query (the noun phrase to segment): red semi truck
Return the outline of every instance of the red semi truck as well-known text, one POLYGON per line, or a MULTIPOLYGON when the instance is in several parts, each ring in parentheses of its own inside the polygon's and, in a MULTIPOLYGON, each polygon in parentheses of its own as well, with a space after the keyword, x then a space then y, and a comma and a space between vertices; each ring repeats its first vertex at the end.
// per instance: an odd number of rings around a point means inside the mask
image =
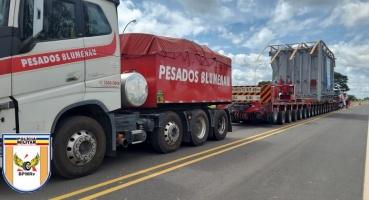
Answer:
POLYGON ((233 102, 230 107, 232 120, 234 123, 243 122, 250 122, 257 123, 264 122, 283 125, 283 124, 311 117, 335 110, 339 108, 339 95, 334 88, 334 74, 335 58, 333 54, 323 41, 320 40, 313 43, 305 43, 267 46, 260 54, 257 60, 266 48, 270 47, 269 55, 271 56, 272 80, 267 85, 253 86, 232 86, 233 102))
POLYGON ((216 53, 205 46, 183 39, 156 36, 145 34, 119 34, 117 11, 120 0, 87 0, 75 1, 53 0, 3 0, 0 4, 0 133, 16 134, 21 133, 51 133, 53 140, 53 172, 67 178, 74 178, 93 173, 99 166, 105 155, 115 156, 117 144, 125 146, 150 141, 156 151, 166 153, 176 151, 182 142, 188 142, 196 146, 204 144, 209 137, 222 141, 232 129, 228 109, 209 109, 209 105, 230 104, 232 99, 231 59, 216 53))

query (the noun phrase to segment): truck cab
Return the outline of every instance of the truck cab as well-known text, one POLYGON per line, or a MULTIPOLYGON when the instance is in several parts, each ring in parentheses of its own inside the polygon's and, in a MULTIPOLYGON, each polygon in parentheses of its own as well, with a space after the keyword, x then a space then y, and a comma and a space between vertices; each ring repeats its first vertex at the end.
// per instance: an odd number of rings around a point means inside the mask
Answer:
MULTIPOLYGON (((109 112, 121 108, 120 77, 120 60, 119 37, 117 17, 117 8, 120 0, 1 0, 0 5, 0 110, 0 134, 13 133, 54 133, 64 117, 82 114, 86 116, 94 114, 101 116, 96 121, 102 120, 102 129, 110 132, 111 141, 111 130, 115 123, 110 119, 109 112)), ((0 167, 2 167, 2 159, 0 159, 0 167)))
MULTIPOLYGON (((155 150, 162 154, 176 151, 183 142, 189 142, 196 146, 202 145, 210 136, 216 140, 223 140, 232 129, 228 110, 223 108, 208 108, 209 105, 226 104, 231 101, 231 59, 217 54, 215 63, 214 53, 206 47, 207 54, 200 55, 211 61, 211 67, 192 62, 190 68, 211 70, 214 85, 197 83, 198 79, 192 84, 203 87, 203 91, 217 90, 212 98, 205 100, 205 96, 192 94, 200 94, 198 87, 189 95, 175 96, 188 98, 169 103, 169 94, 175 92, 169 85, 180 84, 185 92, 189 87, 178 81, 171 84, 172 78, 157 80, 155 71, 159 66, 155 61, 151 68, 147 68, 147 62, 125 60, 121 55, 125 47, 146 46, 151 40, 136 39, 131 46, 131 36, 119 35, 117 7, 120 0, 1 0, 0 8, 0 134, 15 134, 23 133, 52 134, 52 172, 67 178, 76 178, 93 173, 99 166, 105 156, 115 156, 117 146, 142 143, 148 138, 155 150), (153 83, 160 82, 160 87, 151 90, 152 96, 148 96, 148 78, 153 83), (142 107, 148 97, 150 97, 155 107, 142 107), (163 96, 163 87, 167 96, 163 96)), ((198 56, 200 51, 196 51, 192 56, 198 56)), ((186 42, 194 47, 194 42, 186 42)), ((183 60, 179 59, 179 64, 183 64, 183 60)), ((0 158, 0 167, 4 164, 0 158)), ((132 49, 125 53, 132 53, 132 49)))

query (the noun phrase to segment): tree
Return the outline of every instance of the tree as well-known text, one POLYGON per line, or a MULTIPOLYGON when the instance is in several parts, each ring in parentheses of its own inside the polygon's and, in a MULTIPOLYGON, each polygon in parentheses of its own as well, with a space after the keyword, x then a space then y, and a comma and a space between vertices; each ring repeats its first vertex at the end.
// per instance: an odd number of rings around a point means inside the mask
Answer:
POLYGON ((270 81, 262 81, 258 83, 258 86, 267 85, 268 85, 270 81))
POLYGON ((341 89, 341 91, 346 91, 346 92, 350 90, 350 89, 347 84, 348 80, 348 77, 347 76, 342 74, 338 72, 334 72, 334 81, 335 87, 341 89))
POLYGON ((364 99, 365 101, 369 100, 369 97, 365 97, 364 99))
POLYGON ((353 95, 348 95, 348 100, 353 101, 357 101, 358 99, 353 95))

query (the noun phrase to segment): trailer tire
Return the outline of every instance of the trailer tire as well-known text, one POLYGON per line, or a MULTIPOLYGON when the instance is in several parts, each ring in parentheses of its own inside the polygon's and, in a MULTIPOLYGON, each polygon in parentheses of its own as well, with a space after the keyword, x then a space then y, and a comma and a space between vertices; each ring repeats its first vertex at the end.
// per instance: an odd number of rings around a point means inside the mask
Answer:
POLYGON ((226 112, 222 109, 218 109, 215 115, 214 120, 214 126, 213 131, 214 129, 213 139, 218 140, 222 140, 226 137, 228 130, 228 125, 227 116, 226 112))
POLYGON ((306 109, 306 118, 310 118, 311 113, 311 109, 306 109))
POLYGON ((192 116, 191 122, 193 119, 192 127, 191 125, 191 130, 190 141, 192 145, 196 146, 200 146, 204 144, 207 141, 209 133, 209 122, 208 118, 206 114, 203 110, 197 109, 194 114, 192 116), (200 134, 199 132, 200 130, 200 134))
POLYGON ((301 120, 302 118, 302 110, 301 109, 297 109, 297 120, 301 120))
POLYGON ((297 121, 297 111, 298 110, 294 109, 292 111, 292 121, 297 121))
POLYGON ((307 112, 306 108, 303 108, 302 111, 302 119, 306 119, 307 117, 307 112))
POLYGON ((290 123, 292 121, 292 117, 291 110, 287 110, 285 115, 286 115, 285 123, 286 121, 286 123, 290 123))
POLYGON ((285 112, 281 110, 280 112, 279 110, 278 117, 278 124, 280 125, 284 125, 285 123, 285 112))
POLYGON ((53 137, 53 173, 66 178, 71 179, 91 174, 97 170, 105 156, 106 146, 106 138, 104 130, 98 122, 92 118, 85 116, 75 116, 64 119, 58 126, 53 137), (82 156, 85 161, 87 159, 87 163, 83 165, 79 165, 82 161, 76 154, 82 156), (83 144, 87 144, 83 147, 90 148, 86 154, 80 152, 87 149, 81 148, 83 144), (89 160, 88 158, 92 156, 89 160))
POLYGON ((164 154, 173 152, 179 149, 180 146, 182 142, 183 134, 183 129, 182 122, 180 118, 176 113, 171 111, 167 111, 164 115, 161 127, 156 127, 153 132, 151 136, 151 143, 154 150, 160 153, 164 153, 164 154))
POLYGON ((275 108, 274 106, 273 111, 271 114, 271 118, 270 123, 272 124, 276 124, 278 120, 278 114, 276 106, 275 108))

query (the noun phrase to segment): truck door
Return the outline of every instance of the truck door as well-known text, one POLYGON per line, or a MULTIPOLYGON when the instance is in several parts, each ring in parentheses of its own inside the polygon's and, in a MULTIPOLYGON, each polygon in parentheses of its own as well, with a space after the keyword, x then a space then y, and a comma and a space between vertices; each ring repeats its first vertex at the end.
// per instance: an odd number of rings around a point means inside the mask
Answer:
MULTIPOLYGON (((82 101, 85 93, 85 88, 84 79, 85 75, 84 52, 84 44, 82 34, 82 25, 80 17, 81 11, 81 4, 79 0, 44 0, 43 19, 43 31, 31 42, 29 47, 22 48, 18 54, 12 58, 12 96, 18 101, 19 107, 19 117, 20 131, 24 130, 31 131, 50 131, 49 129, 43 130, 46 125, 52 124, 56 114, 68 105, 82 101), (40 112, 43 114, 36 114, 40 112)), ((22 42, 27 41, 27 38, 32 38, 33 31, 37 28, 32 26, 34 18, 34 7, 41 1, 33 0, 19 1, 19 14, 14 21, 19 22, 19 29, 22 42)))
POLYGON ((0 51, 0 103, 1 106, 1 99, 6 98, 8 102, 9 100, 7 97, 11 96, 11 61, 12 31, 13 21, 11 18, 10 21, 8 16, 13 15, 14 9, 10 9, 10 0, 0 1, 0 42, 1 46, 0 51))
POLYGON ((86 95, 84 100, 97 100, 109 107, 109 110, 120 108, 120 72, 119 37, 117 17, 117 13, 115 5, 108 1, 93 0, 83 1, 84 37, 86 57, 86 95))

